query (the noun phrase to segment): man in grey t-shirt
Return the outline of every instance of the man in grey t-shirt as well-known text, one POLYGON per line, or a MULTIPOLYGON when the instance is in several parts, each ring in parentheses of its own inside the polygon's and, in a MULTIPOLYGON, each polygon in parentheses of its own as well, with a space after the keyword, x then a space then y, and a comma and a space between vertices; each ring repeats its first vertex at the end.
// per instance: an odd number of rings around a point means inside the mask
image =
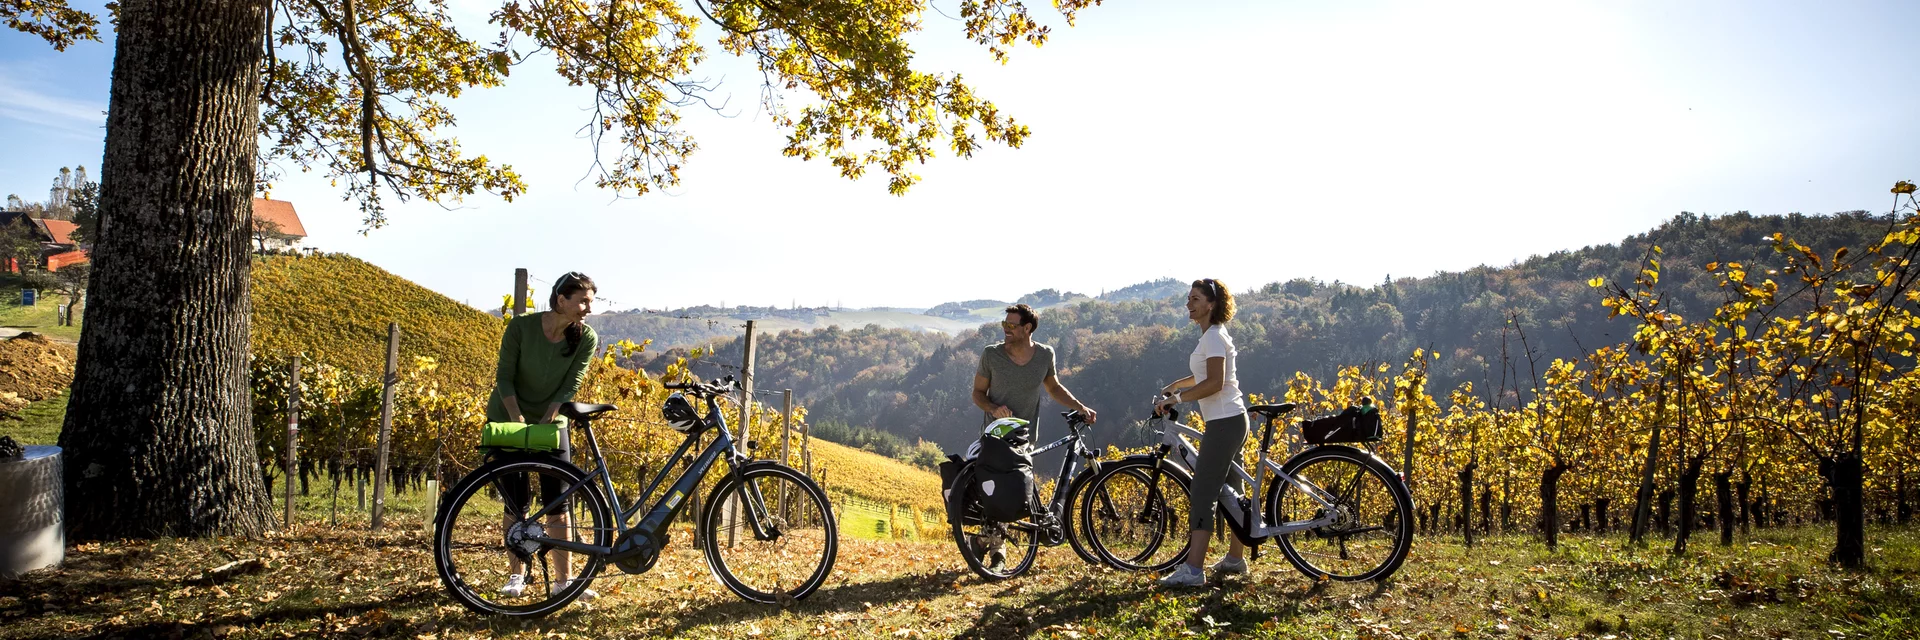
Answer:
POLYGON ((1037 424, 1041 389, 1062 405, 1084 413, 1089 424, 1096 420, 1097 413, 1078 401, 1058 380, 1055 365, 1055 354, 1051 347, 1031 341, 1037 326, 1037 315, 1027 304, 1017 304, 1006 309, 1006 316, 1002 324, 1005 341, 984 348, 975 378, 972 396, 974 404, 984 411, 983 426, 998 418, 1015 417, 1037 424))

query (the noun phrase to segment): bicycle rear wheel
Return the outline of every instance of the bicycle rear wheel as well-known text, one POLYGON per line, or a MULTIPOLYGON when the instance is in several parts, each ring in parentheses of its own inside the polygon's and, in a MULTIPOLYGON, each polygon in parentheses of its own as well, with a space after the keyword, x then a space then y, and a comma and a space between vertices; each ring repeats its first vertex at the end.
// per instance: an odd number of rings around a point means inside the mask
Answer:
POLYGON ((497 459, 476 469, 447 492, 434 534, 434 557, 437 571, 451 598, 477 613, 523 617, 542 617, 566 606, 586 589, 605 561, 600 557, 556 550, 539 542, 520 540, 524 536, 563 538, 603 547, 611 545, 611 511, 599 485, 582 481, 586 475, 572 464, 546 456, 523 456, 497 459), (533 522, 524 517, 543 508, 542 495, 557 495, 573 485, 581 485, 569 498, 563 512, 533 522), (568 564, 570 582, 561 582, 560 563, 568 564), (511 574, 523 577, 517 589, 509 588, 511 574))
POLYGON ((948 498, 948 512, 953 538, 969 568, 984 579, 994 581, 1015 577, 1030 569, 1038 553, 1039 534, 1032 526, 1022 527, 1017 523, 995 522, 985 519, 979 506, 972 467, 967 467, 957 475, 948 498))
POLYGON ((738 596, 749 601, 769 604, 803 599, 819 588, 831 571, 837 555, 837 527, 829 501, 823 490, 802 472, 773 462, 756 462, 724 475, 713 491, 701 520, 703 548, 713 575, 738 596))
POLYGON ((1107 465, 1089 484, 1081 504, 1082 529, 1087 533, 1087 545, 1104 562, 1116 568, 1138 571, 1164 571, 1183 561, 1189 545, 1189 479, 1178 470, 1163 467, 1150 458, 1134 458, 1107 465))
MULTIPOLYGON (((1278 536, 1281 553, 1298 570, 1312 579, 1328 578, 1344 581, 1384 580, 1394 574, 1409 554, 1412 535, 1412 499, 1403 481, 1384 463, 1363 451, 1343 446, 1321 446, 1296 455, 1281 468, 1290 476, 1323 490, 1333 498, 1334 521, 1319 528, 1278 536)), ((1275 479, 1268 492, 1266 509, 1275 522, 1314 520, 1327 510, 1284 479, 1275 479)))

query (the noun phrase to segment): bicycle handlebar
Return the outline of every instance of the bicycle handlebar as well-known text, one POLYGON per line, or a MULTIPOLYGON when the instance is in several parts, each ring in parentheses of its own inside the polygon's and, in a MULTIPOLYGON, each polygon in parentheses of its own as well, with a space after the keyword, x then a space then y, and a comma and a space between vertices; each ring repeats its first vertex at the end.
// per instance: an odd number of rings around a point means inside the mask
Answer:
POLYGON ((729 391, 740 387, 739 383, 729 374, 728 376, 705 382, 669 383, 663 383, 663 388, 670 390, 689 390, 701 395, 714 396, 723 395, 729 391))

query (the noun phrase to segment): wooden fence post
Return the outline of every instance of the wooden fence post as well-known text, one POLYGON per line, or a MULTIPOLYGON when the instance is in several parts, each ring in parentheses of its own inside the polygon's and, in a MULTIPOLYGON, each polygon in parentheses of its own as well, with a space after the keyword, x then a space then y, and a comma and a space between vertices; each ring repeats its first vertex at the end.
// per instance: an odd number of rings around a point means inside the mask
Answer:
POLYGON ((298 471, 297 456, 301 391, 301 367, 302 357, 297 354, 292 357, 290 365, 290 379, 288 401, 288 419, 285 444, 286 484, 283 526, 290 528, 294 521, 294 478, 298 471))
POLYGON ((391 425, 392 421, 394 388, 397 383, 398 349, 400 337, 400 329, 397 322, 390 322, 385 375, 382 380, 382 397, 381 414, 374 474, 374 494, 371 529, 378 532, 382 527, 387 477, 391 425))
POLYGON ((514 318, 523 315, 527 312, 528 269, 523 268, 516 268, 514 277, 513 302, 512 306, 514 318))
MULTIPOLYGON (((792 389, 785 389, 782 393, 783 402, 781 456, 781 465, 790 465, 790 456, 792 432, 793 394, 792 389)), ((782 518, 791 518, 786 506, 785 494, 787 487, 783 482, 780 486, 777 502, 777 512, 781 514, 782 518)))

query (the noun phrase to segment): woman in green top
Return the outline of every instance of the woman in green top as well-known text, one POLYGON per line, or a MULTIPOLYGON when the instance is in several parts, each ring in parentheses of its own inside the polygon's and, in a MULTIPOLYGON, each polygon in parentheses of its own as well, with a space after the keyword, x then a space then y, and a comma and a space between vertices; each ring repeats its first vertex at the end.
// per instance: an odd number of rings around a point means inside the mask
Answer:
MULTIPOLYGON (((553 423, 562 404, 572 401, 586 375, 588 363, 597 349, 597 334, 583 320, 590 312, 597 286, 584 274, 569 272, 555 283, 549 299, 549 311, 523 315, 509 321, 501 344, 495 387, 489 399, 486 413, 488 422, 553 423)), ((527 588, 521 561, 511 557, 508 583, 500 590, 505 595, 517 597, 527 588)), ((519 505, 528 505, 529 484, 524 476, 516 483, 503 481, 502 492, 519 505)), ((559 590, 570 580, 569 554, 554 551, 556 579, 549 588, 559 590)), ((550 515, 549 524, 562 531, 571 527, 567 513, 563 512, 550 515)), ((541 483, 542 504, 557 498, 561 487, 541 483)), ((503 526, 510 526, 526 513, 503 513, 503 526)), ((582 599, 597 598, 595 591, 585 590, 582 599)))

